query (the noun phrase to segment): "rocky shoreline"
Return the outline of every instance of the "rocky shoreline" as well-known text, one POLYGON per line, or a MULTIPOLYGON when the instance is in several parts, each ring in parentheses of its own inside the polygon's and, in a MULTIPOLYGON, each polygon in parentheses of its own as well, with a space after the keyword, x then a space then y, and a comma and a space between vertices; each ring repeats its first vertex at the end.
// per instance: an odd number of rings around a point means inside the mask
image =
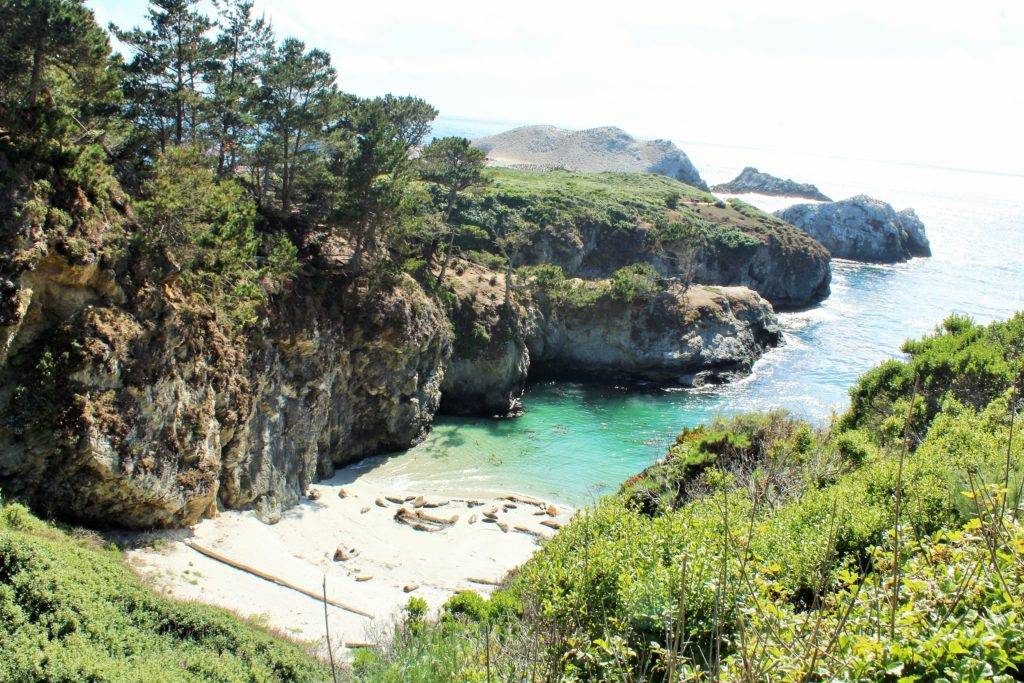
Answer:
MULTIPOLYGON (((502 287, 485 268, 468 263, 453 281, 459 313, 455 315, 455 342, 442 387, 442 412, 460 415, 515 415, 528 378, 532 372, 618 380, 645 380, 673 386, 693 386, 723 382, 748 373, 755 360, 782 339, 778 321, 769 303, 755 292, 744 287, 714 287, 695 285, 688 287, 669 281, 659 292, 628 302, 607 294, 581 302, 533 291, 525 282, 516 287, 514 297, 505 303, 502 287)), ((580 283, 578 287, 595 288, 603 283, 580 283)))

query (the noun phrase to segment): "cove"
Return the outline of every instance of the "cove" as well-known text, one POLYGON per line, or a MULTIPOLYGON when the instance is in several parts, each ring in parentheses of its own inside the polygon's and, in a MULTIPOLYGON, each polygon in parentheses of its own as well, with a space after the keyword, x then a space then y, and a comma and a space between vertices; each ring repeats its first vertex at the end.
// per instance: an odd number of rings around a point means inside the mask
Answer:
MULTIPOLYGON (((404 489, 466 494, 516 491, 577 505, 588 504, 662 456, 680 430, 724 414, 784 408, 821 426, 846 407, 848 390, 860 374, 887 358, 899 357, 902 341, 928 333, 950 313, 968 314, 981 322, 1004 319, 1024 307, 1024 178, 755 150, 689 144, 683 146, 709 181, 731 178, 746 164, 814 181, 834 199, 864 192, 891 202, 897 208, 914 207, 927 225, 934 256, 888 267, 833 260, 832 295, 819 306, 803 312, 780 314, 785 343, 759 360, 750 376, 732 384, 698 390, 667 390, 641 386, 618 386, 580 381, 536 382, 526 391, 523 416, 501 420, 437 417, 432 433, 419 445, 403 453, 371 459, 357 466, 404 489)), ((770 212, 795 201, 776 198, 744 199, 770 212)))

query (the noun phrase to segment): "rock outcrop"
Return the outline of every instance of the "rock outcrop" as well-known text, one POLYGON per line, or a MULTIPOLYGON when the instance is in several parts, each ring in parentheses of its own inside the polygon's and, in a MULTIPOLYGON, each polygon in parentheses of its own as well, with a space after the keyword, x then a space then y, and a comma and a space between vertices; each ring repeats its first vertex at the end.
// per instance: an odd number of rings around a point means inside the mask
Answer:
POLYGON ((501 277, 476 265, 464 264, 452 278, 459 311, 454 322, 456 341, 442 389, 442 411, 456 415, 507 415, 516 413, 529 375, 586 376, 609 380, 648 381, 675 386, 695 386, 726 381, 747 373, 756 359, 781 340, 779 325, 770 304, 752 290, 741 287, 711 287, 668 284, 656 292, 628 300, 603 292, 606 282, 574 281, 578 296, 551 295, 536 291, 527 283, 517 283, 506 303, 501 277))
POLYGON ((669 140, 640 141, 617 127, 602 127, 578 131, 567 130, 551 126, 525 126, 474 141, 473 145, 486 152, 492 165, 537 170, 562 169, 590 172, 648 172, 667 176, 704 190, 708 188, 685 153, 669 140))
POLYGON ((689 238, 661 240, 655 226, 641 223, 629 231, 603 221, 580 222, 570 231, 539 230, 522 250, 518 258, 524 264, 552 263, 560 266, 570 276, 591 279, 609 278, 617 269, 640 262, 649 263, 666 276, 709 285, 746 287, 755 290, 779 310, 802 309, 828 296, 831 279, 828 251, 808 235, 767 214, 753 213, 746 217, 728 206, 720 207, 713 204, 696 204, 690 207, 697 217, 722 228, 710 231, 699 242, 689 238))
POLYGON ((441 410, 449 414, 466 415, 503 416, 519 413, 521 406, 520 400, 525 386, 530 365, 527 337, 532 326, 532 299, 518 290, 506 300, 503 276, 476 264, 461 262, 448 277, 454 296, 449 313, 454 333, 453 351, 444 376, 441 410))
POLYGON ((482 228, 494 233, 490 221, 503 220, 516 227, 517 247, 513 256, 515 266, 557 264, 568 276, 589 279, 609 278, 620 268, 646 262, 667 277, 688 283, 751 287, 779 309, 800 309, 814 304, 828 296, 831 276, 828 251, 803 231, 736 198, 725 201, 667 177, 643 173, 585 173, 565 171, 542 172, 495 169, 490 186, 466 199, 454 216, 464 227, 461 245, 466 251, 494 249, 492 244, 478 237, 482 228))
POLYGON ((719 184, 710 188, 712 192, 731 194, 755 193, 765 195, 794 197, 827 202, 832 200, 822 193, 815 185, 807 183, 799 183, 790 179, 784 179, 762 172, 752 167, 745 167, 738 176, 728 183, 719 184))
POLYGON ((780 327, 769 303, 752 290, 742 287, 683 286, 674 284, 652 296, 630 301, 607 297, 586 305, 563 303, 549 307, 528 342, 538 371, 550 374, 585 374, 603 378, 633 380, 640 379, 678 386, 695 386, 726 381, 749 372, 754 361, 780 340, 780 327))
POLYGON ((930 256, 931 252, 924 226, 912 208, 897 212, 888 203, 863 195, 840 201, 821 204, 800 204, 776 212, 775 215, 802 230, 826 247, 834 257, 867 262, 890 263, 905 261, 916 256, 930 256))
POLYGON ((136 527, 188 525, 219 507, 254 508, 269 520, 297 501, 310 482, 361 456, 410 446, 427 431, 439 403, 441 378, 450 349, 449 327, 441 310, 408 276, 389 286, 361 287, 332 264, 321 261, 279 295, 262 328, 241 339, 229 337, 215 318, 194 308, 170 286, 122 291, 121 278, 98 266, 92 254, 80 265, 51 252, 23 272, 13 293, 19 314, 2 328, 8 356, 0 374, 2 421, 0 425, 0 480, 8 494, 24 497, 40 508, 97 524, 136 527))

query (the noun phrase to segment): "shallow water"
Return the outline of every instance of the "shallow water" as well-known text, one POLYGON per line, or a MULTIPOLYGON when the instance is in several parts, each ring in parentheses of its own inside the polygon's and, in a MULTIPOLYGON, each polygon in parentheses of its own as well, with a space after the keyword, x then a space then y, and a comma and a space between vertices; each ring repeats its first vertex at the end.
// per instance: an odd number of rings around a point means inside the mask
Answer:
MULTIPOLYGON (((710 390, 655 391, 586 383, 546 382, 531 386, 524 397, 525 415, 507 420, 439 418, 426 441, 407 452, 365 463, 374 475, 411 490, 463 493, 515 490, 580 505, 615 489, 622 481, 660 457, 680 429, 719 415, 783 407, 819 423, 846 406, 847 391, 858 375, 884 359, 898 356, 902 340, 929 332, 950 312, 967 313, 982 322, 1006 318, 1024 305, 1024 177, 815 156, 681 142, 708 183, 728 181, 746 164, 776 175, 813 183, 836 200, 863 193, 888 201, 898 209, 913 207, 925 222, 934 256, 889 267, 834 261, 832 295, 819 306, 804 312, 781 314, 785 344, 764 356, 747 379, 710 390)), ((444 132, 482 135, 505 129, 505 125, 449 120, 442 122, 444 132)), ((771 211, 796 202, 775 198, 747 199, 771 211)))

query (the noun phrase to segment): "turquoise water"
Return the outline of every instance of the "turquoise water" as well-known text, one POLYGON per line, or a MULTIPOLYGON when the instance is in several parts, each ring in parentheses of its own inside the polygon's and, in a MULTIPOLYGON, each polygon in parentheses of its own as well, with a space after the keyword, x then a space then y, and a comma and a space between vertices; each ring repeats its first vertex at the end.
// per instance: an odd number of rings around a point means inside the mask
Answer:
MULTIPOLYGON (((934 257, 893 266, 872 266, 834 261, 832 295, 819 306, 804 312, 783 314, 784 345, 766 354, 747 379, 711 390, 656 390, 585 383, 545 382, 531 386, 524 397, 525 415, 507 420, 439 418, 426 441, 408 452, 367 462, 374 474, 410 489, 452 493, 514 490, 575 504, 587 504, 661 456, 679 430, 718 415, 782 407, 819 423, 846 406, 847 390, 859 374, 884 359, 898 356, 902 340, 926 333, 951 312, 966 313, 981 321, 1004 319, 1024 306, 1024 177, 989 174, 866 161, 797 155, 683 142, 682 146, 710 184, 730 179, 745 165, 815 184, 835 199, 863 192, 890 202, 898 209, 913 206, 927 226, 934 257)), ((752 202, 772 211, 791 202, 772 198, 752 202)), ((481 122, 471 131, 474 136, 489 133, 502 126, 481 122)), ((448 122, 448 132, 463 124, 448 122)))

